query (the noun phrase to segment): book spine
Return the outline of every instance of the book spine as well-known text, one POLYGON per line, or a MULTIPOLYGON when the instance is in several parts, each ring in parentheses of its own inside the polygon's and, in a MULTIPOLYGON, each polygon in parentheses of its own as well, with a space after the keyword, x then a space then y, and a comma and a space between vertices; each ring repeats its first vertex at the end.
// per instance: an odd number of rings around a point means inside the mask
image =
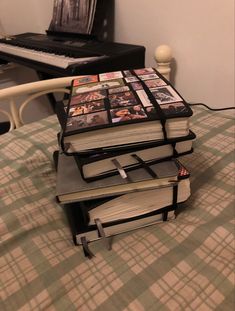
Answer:
MULTIPOLYGON (((75 161, 83 179, 87 182, 91 182, 117 175, 119 174, 119 170, 106 171, 101 174, 94 176, 90 177, 86 177, 84 174, 83 168, 86 164, 82 162, 79 156, 74 155, 74 157, 75 161)), ((181 153, 178 153, 173 147, 172 154, 166 157, 159 159, 158 158, 150 160, 145 162, 146 165, 149 166, 166 161, 173 160, 171 159, 175 158, 189 154, 193 152, 193 148, 185 152, 181 153)), ((135 164, 129 165, 124 167, 125 172, 129 172, 139 168, 143 167, 143 163, 139 162, 135 164)), ((134 155, 134 150, 133 153, 134 155)))
MULTIPOLYGON (((145 217, 143 217, 137 220, 128 220, 125 222, 121 222, 118 224, 108 225, 102 224, 106 238, 110 237, 127 232, 129 232, 137 229, 146 227, 151 226, 164 221, 175 219, 175 211, 171 209, 172 210, 170 210, 165 209, 162 213, 160 213, 153 215, 149 215, 145 217)), ((100 235, 96 225, 94 225, 90 231, 78 233, 76 237, 77 244, 82 245, 81 240, 82 237, 86 237, 89 244, 89 242, 91 242, 102 239, 100 235)))

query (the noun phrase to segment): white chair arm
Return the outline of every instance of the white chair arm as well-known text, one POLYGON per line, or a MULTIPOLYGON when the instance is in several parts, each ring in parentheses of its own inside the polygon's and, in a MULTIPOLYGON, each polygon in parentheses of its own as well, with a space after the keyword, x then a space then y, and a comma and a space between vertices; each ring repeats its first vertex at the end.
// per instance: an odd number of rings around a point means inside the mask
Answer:
POLYGON ((0 90, 0 100, 2 99, 19 96, 21 95, 30 94, 42 91, 44 91, 48 90, 48 94, 50 90, 51 89, 63 87, 67 87, 70 86, 72 79, 77 78, 74 76, 70 76, 72 77, 67 77, 50 79, 46 80, 33 82, 15 86, 0 90))
POLYGON ((10 107, 10 112, 0 109, 0 113, 3 113, 9 119, 10 123, 10 130, 20 127, 24 124, 23 117, 23 112, 24 108, 28 105, 28 103, 37 98, 44 95, 51 93, 69 93, 69 90, 65 88, 70 86, 71 82, 77 76, 71 76, 69 77, 57 78, 40 81, 29 83, 24 84, 10 87, 0 90, 0 101, 7 101, 10 107), (27 96, 26 100, 22 101, 19 105, 16 105, 16 101, 17 97, 22 96, 22 95, 27 96))

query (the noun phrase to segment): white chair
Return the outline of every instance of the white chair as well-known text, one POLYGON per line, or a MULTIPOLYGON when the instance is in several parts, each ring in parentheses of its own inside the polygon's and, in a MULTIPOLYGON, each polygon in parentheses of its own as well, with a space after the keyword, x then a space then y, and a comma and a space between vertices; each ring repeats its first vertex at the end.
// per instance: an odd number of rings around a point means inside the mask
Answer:
MULTIPOLYGON (((75 76, 68 76, 70 77, 56 78, 47 80, 28 83, 7 88, 0 90, 0 113, 4 114, 9 119, 10 125, 9 131, 24 125, 23 112, 26 106, 33 100, 43 95, 51 93, 70 93, 67 87, 71 85, 71 80, 75 78, 75 76), (9 105, 9 109, 8 111, 1 109, 1 102, 6 102, 7 101, 9 105), (17 97, 22 95, 27 96, 26 99, 19 103, 16 103, 17 97)), ((155 59, 157 63, 157 68, 160 73, 168 79, 170 74, 171 49, 165 45, 161 45, 156 49, 155 54, 155 59)))

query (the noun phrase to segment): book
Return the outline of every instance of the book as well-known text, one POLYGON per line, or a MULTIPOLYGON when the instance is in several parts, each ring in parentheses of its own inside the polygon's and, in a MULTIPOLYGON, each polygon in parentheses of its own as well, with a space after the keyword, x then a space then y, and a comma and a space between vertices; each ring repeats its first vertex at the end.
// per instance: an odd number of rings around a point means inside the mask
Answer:
POLYGON ((175 160, 166 161, 150 165, 143 164, 143 166, 132 171, 131 171, 126 174, 125 171, 117 175, 98 180, 88 183, 84 181, 79 170, 78 170, 77 165, 73 156, 68 156, 60 152, 58 158, 57 172, 56 195, 59 202, 63 203, 76 202, 123 194, 143 190, 156 189, 154 188, 165 187, 177 183, 179 179, 179 162, 175 160))
MULTIPOLYGON (((146 214, 141 217, 136 218, 128 219, 123 222, 118 221, 113 223, 101 223, 104 231, 105 237, 110 237, 142 228, 154 225, 161 222, 174 220, 176 217, 176 210, 172 206, 168 206, 152 213, 146 214)), ((88 243, 98 240, 102 238, 96 223, 92 224, 87 224, 82 221, 81 208, 85 208, 78 205, 80 204, 79 202, 76 206, 72 205, 64 206, 69 220, 75 246, 76 245, 83 245, 83 237, 86 241, 88 243)), ((111 204, 113 200, 111 198, 110 202, 111 204)), ((102 208, 102 204, 98 206, 102 208)), ((143 192, 143 198, 145 195, 143 192)), ((126 195, 121 196, 125 197, 126 195)))
MULTIPOLYGON (((163 188, 159 188, 151 190, 139 191, 132 193, 126 194, 105 203, 89 211, 89 225, 95 224, 95 219, 99 219, 103 224, 105 223, 114 222, 118 220, 130 219, 138 216, 142 216, 160 209, 166 207, 171 206, 173 201, 173 185, 168 186, 163 188)), ((178 196, 177 203, 181 203, 187 200, 190 195, 190 185, 189 178, 186 178, 179 181, 178 186, 178 196)))
POLYGON ((87 243, 97 240, 103 237, 108 237, 133 230, 160 222, 174 219, 178 204, 186 201, 190 196, 190 187, 189 172, 180 163, 179 174, 179 180, 177 184, 167 186, 167 187, 135 192, 113 197, 84 201, 74 204, 70 204, 66 207, 71 226, 75 244, 82 244, 82 238, 85 238, 87 243), (101 228, 103 233, 99 232, 101 228))
POLYGON ((65 153, 82 155, 89 154, 94 154, 98 152, 111 152, 115 149, 121 149, 138 144, 146 147, 159 140, 165 140, 189 135, 189 119, 192 114, 192 110, 182 97, 165 78, 153 68, 145 68, 141 69, 128 70, 78 77, 72 81, 70 96, 67 107, 64 107, 62 102, 57 107, 57 115, 62 128, 61 135, 61 147, 65 153))
POLYGON ((176 157, 184 155, 192 152, 193 150, 192 143, 196 136, 191 130, 188 136, 174 139, 170 139, 162 142, 160 141, 154 142, 153 145, 143 149, 141 145, 140 146, 136 145, 129 149, 117 150, 112 152, 106 153, 105 152, 83 157, 81 156, 74 155, 77 164, 83 178, 85 180, 88 182, 111 176, 119 174, 118 168, 115 161, 118 161, 120 167, 121 167, 127 172, 135 169, 142 165, 133 155, 135 154, 144 161, 148 163, 155 163, 171 159, 172 157, 176 157))

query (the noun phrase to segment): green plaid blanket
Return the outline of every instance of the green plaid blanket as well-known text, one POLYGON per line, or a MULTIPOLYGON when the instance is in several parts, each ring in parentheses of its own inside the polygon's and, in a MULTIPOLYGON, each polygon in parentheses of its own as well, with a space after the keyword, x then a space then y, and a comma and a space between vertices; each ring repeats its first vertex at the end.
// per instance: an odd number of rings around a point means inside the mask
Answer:
POLYGON ((59 126, 55 116, 25 126, 10 133, 0 136, 0 203, 1 257, 0 261, 1 277, 1 295, 0 310, 48 310, 111 311, 200 310, 233 310, 234 302, 234 202, 234 121, 228 114, 211 112, 204 109, 194 109, 191 127, 197 135, 194 153, 183 157, 182 161, 191 172, 191 181, 192 195, 189 201, 182 206, 176 220, 168 222, 120 235, 114 238, 112 250, 108 251, 98 242, 92 243, 92 249, 96 255, 92 260, 87 260, 84 256, 81 248, 73 245, 69 228, 63 208, 55 202, 55 183, 56 175, 52 158, 53 151, 57 149, 56 136, 59 126))

